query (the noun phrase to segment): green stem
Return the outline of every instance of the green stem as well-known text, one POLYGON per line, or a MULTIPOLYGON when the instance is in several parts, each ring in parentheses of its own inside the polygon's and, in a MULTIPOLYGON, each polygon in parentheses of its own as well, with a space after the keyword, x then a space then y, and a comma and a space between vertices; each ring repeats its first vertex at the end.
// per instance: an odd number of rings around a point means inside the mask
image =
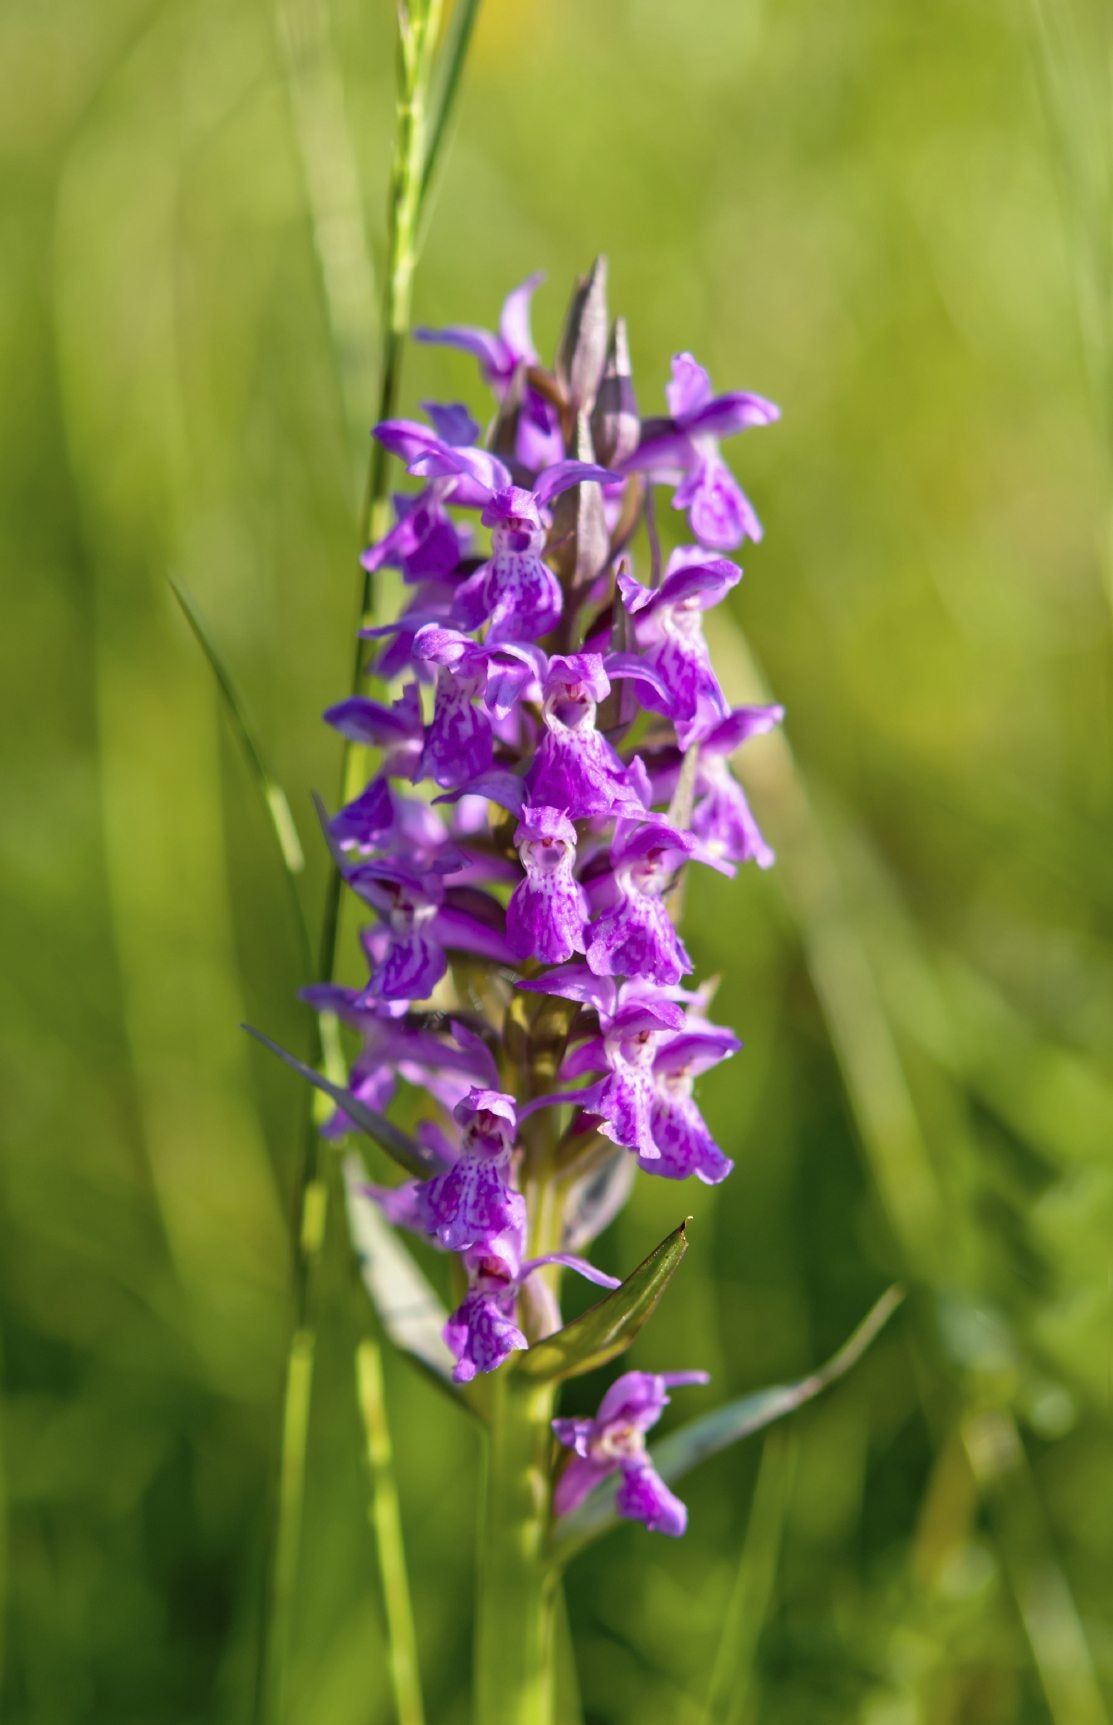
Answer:
MULTIPOLYGON (((554 1667, 554 1611, 559 1583, 545 1561, 550 1510, 550 1462, 556 1385, 520 1379, 510 1366, 495 1374, 490 1387, 488 1457, 478 1573, 475 1666, 475 1725, 552 1725, 555 1699, 554 1667)), ((537 1114, 526 1129, 526 1163, 522 1181, 530 1220, 528 1255, 541 1256, 559 1248, 561 1228, 560 1188, 556 1176, 556 1109, 537 1114)), ((559 1271, 555 1266, 536 1272, 555 1290, 559 1271)), ((521 1316, 529 1334, 529 1318, 521 1316)))
POLYGON ((491 1385, 489 1447, 478 1587, 475 1689, 475 1725, 553 1725, 553 1626, 556 1589, 553 1577, 546 1573, 543 1557, 549 1507, 548 1468, 555 1389, 551 1384, 531 1385, 506 1368, 495 1375, 491 1385))

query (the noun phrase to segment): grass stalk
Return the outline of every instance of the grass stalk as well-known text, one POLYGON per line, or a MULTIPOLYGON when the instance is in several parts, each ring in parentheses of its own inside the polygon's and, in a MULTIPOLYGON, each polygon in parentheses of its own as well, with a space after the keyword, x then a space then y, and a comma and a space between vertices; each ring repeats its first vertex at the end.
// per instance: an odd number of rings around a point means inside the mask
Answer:
MULTIPOLYGON (((292 1333, 286 1368, 277 1514, 268 1582, 268 1602, 261 1646, 256 1719, 282 1725, 305 1490, 306 1438, 313 1387, 318 1267, 328 1227, 329 1191, 320 1174, 321 1148, 315 1112, 308 1107, 296 1198, 298 1251, 295 1264, 292 1333)), ((396 129, 389 195, 377 420, 391 417, 397 406, 404 341, 409 328, 426 153, 426 108, 441 14, 441 0, 402 0, 398 17, 396 129)), ((376 1534, 394 1529, 379 1553, 398 1715, 408 1725, 421 1716, 414 1709, 417 1662, 404 1564, 400 1562, 400 1527, 393 1484, 385 1406, 379 1398, 376 1419, 380 1436, 374 1465, 376 1534)), ((386 451, 374 441, 359 521, 361 546, 385 531, 389 512, 386 451)), ((335 978, 340 942, 341 876, 334 865, 327 882, 316 973, 321 981, 335 978)), ((338 1026, 330 1015, 321 1015, 319 1051, 326 1074, 342 1082, 343 1069, 338 1026)), ((341 761, 341 796, 351 795, 366 764, 366 752, 346 740, 341 761)), ((372 619, 372 574, 363 571, 359 589, 358 628, 372 619)), ((362 683, 365 648, 357 636, 348 688, 355 693, 362 683)), ((365 1390, 368 1367, 356 1364, 365 1390)))
POLYGON ((386 1408, 381 1345, 375 1337, 365 1337, 357 1346, 355 1358, 357 1400, 364 1429, 366 1455, 370 1481, 369 1519, 376 1542, 388 1629, 389 1661, 398 1725, 423 1725, 424 1719, 416 1641, 398 1498, 394 1476, 391 1438, 386 1408))

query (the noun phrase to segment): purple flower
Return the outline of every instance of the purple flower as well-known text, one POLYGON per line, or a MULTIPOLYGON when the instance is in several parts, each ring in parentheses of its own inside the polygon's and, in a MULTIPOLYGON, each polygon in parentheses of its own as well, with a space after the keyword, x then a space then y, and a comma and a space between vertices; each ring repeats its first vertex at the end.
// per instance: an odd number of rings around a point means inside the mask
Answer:
POLYGON ((673 506, 688 511, 691 530, 702 544, 717 550, 732 550, 746 539, 760 540, 762 529, 750 502, 741 491, 719 453, 719 439, 754 426, 770 424, 780 417, 776 406, 759 396, 739 391, 713 397, 709 375, 688 352, 673 356, 671 382, 666 391, 670 417, 644 421, 639 447, 623 464, 626 470, 644 471, 653 479, 677 484, 673 506))
MULTIPOLYGON (((445 1025, 446 1034, 437 1033, 412 1020, 397 1003, 363 998, 354 990, 333 984, 312 986, 302 991, 302 998, 319 1011, 329 1011, 358 1030, 361 1045, 350 1070, 348 1087, 353 1097, 379 1112, 385 1109, 400 1079, 432 1096, 444 1106, 452 1110, 468 1091, 491 1080, 495 1074, 494 1062, 486 1045, 460 1025, 445 1025)), ((339 1106, 322 1130, 324 1135, 335 1137, 353 1129, 350 1119, 339 1106)))
POLYGON ((639 1164, 649 1173, 671 1179, 683 1179, 694 1175, 706 1184, 718 1184, 731 1172, 733 1165, 712 1137, 693 1097, 695 1077, 736 1052, 741 1045, 733 1033, 710 1026, 688 1028, 670 1039, 656 1052, 653 1064, 653 1094, 650 1128, 655 1154, 651 1159, 639 1155, 639 1164))
POLYGON ((444 788, 455 788, 485 772, 492 762, 494 742, 491 714, 504 715, 527 684, 536 677, 536 668, 526 650, 509 646, 501 650, 476 646, 462 633, 428 624, 419 631, 412 642, 414 659, 438 667, 433 720, 427 729, 416 777, 431 777, 444 788))
POLYGON ((719 602, 741 577, 741 571, 727 559, 707 556, 696 547, 677 549, 670 558, 663 583, 657 590, 646 588, 628 574, 619 573, 618 586, 628 613, 632 616, 637 643, 645 652, 645 663, 656 671, 666 691, 664 699, 648 686, 643 687, 642 701, 673 718, 679 745, 683 750, 727 715, 729 709, 714 672, 702 626, 702 612, 719 602))
POLYGON ((643 1522, 647 1529, 679 1537, 687 1526, 687 1508, 662 1482, 645 1448, 645 1433, 656 1423, 669 1400, 668 1388, 709 1382, 708 1373, 698 1371, 658 1374, 630 1371, 622 1375, 607 1389, 595 1418, 557 1418, 552 1427, 559 1441, 574 1452, 557 1480, 553 1501, 554 1513, 559 1516, 571 1513, 598 1483, 617 1470, 621 1475, 615 1504, 619 1515, 643 1522))
POLYGON ((414 861, 431 862, 444 841, 443 825, 428 805, 413 797, 404 796, 394 789, 385 774, 371 781, 361 794, 340 810, 328 823, 327 831, 334 849, 343 858, 348 853, 369 855, 391 850, 403 851, 414 861))
POLYGON ((323 719, 348 740, 385 750, 385 770, 398 776, 409 776, 420 747, 422 732, 421 695, 416 683, 409 683, 390 707, 362 696, 352 696, 327 708, 323 719))
POLYGON ((444 1328, 445 1340, 457 1362, 453 1375, 457 1382, 468 1382, 477 1374, 496 1370, 510 1353, 529 1345, 516 1320, 516 1298, 531 1275, 545 1264, 559 1264, 572 1269, 597 1285, 612 1288, 619 1286, 618 1280, 596 1269, 584 1260, 566 1253, 555 1253, 522 1262, 522 1232, 511 1229, 488 1243, 473 1247, 463 1256, 469 1279, 469 1291, 444 1328))
POLYGON ((452 1376, 456 1382, 470 1382, 476 1375, 496 1370, 513 1351, 528 1347, 526 1337, 515 1321, 515 1295, 513 1290, 498 1294, 472 1289, 450 1317, 444 1327, 444 1338, 456 1361, 452 1376))
POLYGON ((548 633, 560 619, 564 600, 558 578, 541 557, 548 526, 542 512, 562 492, 585 481, 612 482, 618 476, 595 464, 568 459, 541 469, 529 491, 514 485, 508 467, 486 451, 450 445, 414 422, 388 420, 375 428, 375 436, 405 461, 411 473, 453 478, 452 497, 460 505, 482 509, 482 522, 492 530, 492 557, 457 590, 453 618, 468 632, 488 625, 488 645, 500 641, 533 641, 548 633))
POLYGON ((348 883, 382 916, 384 935, 366 993, 387 1000, 422 1000, 432 993, 446 970, 446 956, 430 925, 443 899, 443 885, 437 873, 422 871, 401 860, 379 860, 360 865, 347 874, 348 883))
POLYGON ((567 815, 552 807, 526 806, 514 837, 526 877, 516 887, 507 906, 507 938, 511 947, 520 958, 535 957, 549 963, 562 963, 574 952, 584 950, 584 933, 588 915, 585 894, 573 874, 576 858, 576 829, 567 815))
POLYGON ((396 495, 393 500, 397 519, 395 525, 373 546, 360 557, 361 565, 371 573, 384 566, 397 567, 408 582, 447 578, 456 569, 465 547, 462 536, 446 510, 444 496, 447 487, 443 481, 436 481, 414 498, 396 495))
POLYGON ((593 924, 586 954, 589 967, 598 974, 645 977, 660 985, 676 984, 693 966, 661 898, 678 865, 694 851, 692 839, 661 821, 637 826, 620 842, 616 842, 613 853, 614 882, 618 902, 593 924))
MULTIPOLYGON (((518 371, 539 363, 530 332, 530 299, 544 277, 536 272, 509 294, 504 304, 497 333, 470 326, 451 326, 438 330, 422 328, 415 331, 416 340, 456 347, 477 357, 484 377, 500 402, 504 400, 518 371)), ((534 471, 560 459, 564 451, 557 410, 527 382, 523 388, 515 451, 517 460, 534 471)))
POLYGON ((457 595, 456 611, 465 627, 474 628, 487 624, 487 642, 514 640, 535 641, 555 627, 563 612, 563 595, 558 577, 541 558, 547 531, 544 507, 563 491, 586 480, 605 481, 614 476, 593 464, 565 461, 541 472, 530 491, 508 484, 492 492, 482 512, 482 523, 491 529, 491 559, 466 582, 457 595))
POLYGON ((585 1111, 599 1117, 599 1131, 614 1143, 635 1150, 644 1163, 660 1156, 653 1137, 654 1065, 657 1051, 666 1034, 683 1026, 683 1012, 675 1003, 659 998, 622 1004, 598 1036, 587 1041, 567 1056, 561 1070, 564 1079, 603 1069, 607 1077, 583 1090, 559 1093, 547 1101, 574 1101, 585 1111))
POLYGON ((446 1249, 457 1251, 488 1243, 510 1230, 521 1231, 525 1221, 524 1199, 509 1184, 510 1163, 517 1130, 515 1099, 501 1092, 474 1088, 456 1107, 453 1118, 463 1127, 459 1158, 449 1170, 417 1186, 417 1214, 428 1234, 446 1249))
POLYGON ((771 705, 736 708, 702 741, 697 779, 697 798, 693 813, 693 830, 710 855, 737 862, 754 861, 763 869, 771 866, 775 859, 754 818, 744 792, 729 768, 729 757, 748 737, 768 732, 783 720, 784 707, 771 705))

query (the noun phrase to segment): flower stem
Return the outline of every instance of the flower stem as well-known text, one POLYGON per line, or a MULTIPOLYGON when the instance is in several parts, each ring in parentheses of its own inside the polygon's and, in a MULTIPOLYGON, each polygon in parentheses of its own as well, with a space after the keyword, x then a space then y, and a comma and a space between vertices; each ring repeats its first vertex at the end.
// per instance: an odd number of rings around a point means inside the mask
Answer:
POLYGON ((553 1725, 553 1618, 556 1589, 542 1562, 548 1514, 548 1461, 555 1390, 551 1384, 533 1385, 507 1369, 495 1374, 491 1385, 489 1446, 478 1587, 474 1716, 477 1725, 553 1725))
MULTIPOLYGON (((475 1666, 475 1725, 552 1725, 554 1706, 554 1609, 558 1584, 545 1563, 550 1505, 550 1457, 556 1388, 552 1383, 535 1383, 518 1376, 511 1365, 494 1375, 490 1386, 488 1454, 478 1573, 475 1666)), ((540 1256, 559 1248, 562 1227, 560 1191, 556 1176, 556 1109, 537 1114, 526 1128, 523 1184, 530 1220, 529 1255, 540 1256)), ((540 1272, 555 1293, 558 1266, 540 1272)))

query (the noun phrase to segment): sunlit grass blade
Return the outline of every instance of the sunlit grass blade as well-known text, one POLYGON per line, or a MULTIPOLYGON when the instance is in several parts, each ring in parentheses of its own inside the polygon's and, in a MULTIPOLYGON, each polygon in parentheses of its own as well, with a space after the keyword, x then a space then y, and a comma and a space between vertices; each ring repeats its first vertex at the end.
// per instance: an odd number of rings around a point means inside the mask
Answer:
POLYGON ((1053 1725, 1108 1725, 1109 1716, 1085 1629, 1067 1579, 1055 1555, 1044 1512, 1015 1420, 1006 1409, 990 1409, 966 1417, 961 1432, 963 1446, 993 1523, 1002 1564, 1020 1614, 1053 1725))
POLYGON ((794 1474, 797 1449, 791 1432, 773 1434, 765 1443, 738 1567, 722 1622, 717 1653, 712 1666, 704 1725, 746 1725, 755 1715, 754 1661, 760 1634, 766 1622, 773 1599, 782 1545, 785 1515, 794 1474))
POLYGON ((365 1451, 371 1487, 369 1518, 375 1539, 388 1628, 388 1654, 398 1725, 423 1725, 424 1716, 416 1640, 397 1495, 394 1483, 392 1447, 387 1418, 380 1348, 377 1341, 366 1337, 356 1348, 355 1367, 357 1400, 365 1436, 365 1451))
POLYGON ((687 1250, 686 1222, 681 1224, 615 1289, 558 1332, 537 1343, 518 1358, 517 1372, 538 1381, 566 1379, 595 1369, 627 1350, 653 1313, 687 1250))
POLYGON ((426 219, 431 192, 434 188, 439 163, 453 116, 473 31, 478 17, 480 0, 456 0, 438 56, 438 73, 433 92, 420 187, 419 219, 426 219))
POLYGON ((307 209, 333 356, 333 369, 349 442, 360 480, 366 458, 367 415, 373 394, 373 325, 376 295, 375 274, 368 240, 357 150, 346 110, 343 81, 332 32, 328 0, 279 0, 278 17, 294 139, 301 168, 307 209))
MULTIPOLYGON (((893 1286, 885 1292, 839 1350, 818 1369, 792 1384, 777 1385, 753 1392, 684 1425, 652 1447, 651 1456, 660 1476, 669 1484, 680 1479, 701 1461, 747 1438, 809 1402, 849 1372, 875 1340, 904 1298, 903 1290, 893 1286)), ((613 1480, 596 1488, 578 1509, 556 1524, 551 1547, 556 1561, 562 1564, 619 1523, 614 1504, 613 1480)))
POLYGON ((193 600, 173 577, 168 577, 168 584, 213 674, 227 717, 240 746, 252 780, 268 819, 288 885, 305 974, 309 974, 312 962, 309 934, 297 880, 305 868, 304 853, 289 802, 282 787, 269 768, 243 698, 193 600))

